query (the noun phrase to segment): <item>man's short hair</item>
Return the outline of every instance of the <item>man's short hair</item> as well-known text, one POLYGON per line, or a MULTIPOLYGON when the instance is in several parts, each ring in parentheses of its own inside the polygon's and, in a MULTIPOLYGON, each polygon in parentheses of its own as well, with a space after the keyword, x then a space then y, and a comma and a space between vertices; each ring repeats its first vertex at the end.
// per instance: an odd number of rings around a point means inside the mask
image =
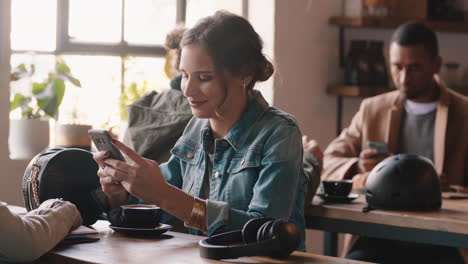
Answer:
POLYGON ((416 21, 412 21, 401 25, 397 28, 393 34, 391 39, 391 43, 395 42, 402 46, 410 46, 414 45, 423 44, 426 49, 433 58, 438 56, 438 42, 437 37, 433 30, 423 23, 416 21))

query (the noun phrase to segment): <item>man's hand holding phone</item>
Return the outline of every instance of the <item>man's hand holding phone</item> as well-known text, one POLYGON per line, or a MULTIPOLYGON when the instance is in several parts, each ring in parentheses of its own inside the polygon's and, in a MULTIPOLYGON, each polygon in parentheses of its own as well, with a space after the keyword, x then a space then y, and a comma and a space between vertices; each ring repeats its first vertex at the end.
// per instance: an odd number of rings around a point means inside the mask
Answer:
POLYGON ((367 148, 360 153, 358 165, 359 169, 359 173, 369 172, 380 162, 384 159, 389 156, 388 148, 385 142, 375 141, 367 141, 367 148))

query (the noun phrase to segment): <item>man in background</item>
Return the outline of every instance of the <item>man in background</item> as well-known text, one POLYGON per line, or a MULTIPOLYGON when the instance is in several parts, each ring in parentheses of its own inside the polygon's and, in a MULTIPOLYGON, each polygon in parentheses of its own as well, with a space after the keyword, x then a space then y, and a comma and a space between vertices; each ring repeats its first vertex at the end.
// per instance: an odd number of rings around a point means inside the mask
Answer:
MULTIPOLYGON (((439 175, 444 191, 466 191, 468 183, 468 98, 446 87, 437 75, 443 62, 438 52, 438 42, 435 33, 425 25, 419 22, 409 22, 397 28, 391 38, 389 58, 392 78, 397 90, 370 98, 364 100, 349 127, 343 130, 339 137, 332 141, 325 151, 322 179, 334 180, 353 179, 354 186, 364 187, 368 175, 372 168, 390 154, 404 153, 422 155, 432 160, 439 175), (378 150, 365 147, 372 141, 382 142, 388 146, 388 152, 381 156, 378 150)), ((347 248, 355 242, 348 254, 348 258, 383 263, 401 263, 405 256, 412 256, 420 263, 465 263, 456 249, 447 247, 424 245, 379 239, 362 237, 348 243, 347 248)))

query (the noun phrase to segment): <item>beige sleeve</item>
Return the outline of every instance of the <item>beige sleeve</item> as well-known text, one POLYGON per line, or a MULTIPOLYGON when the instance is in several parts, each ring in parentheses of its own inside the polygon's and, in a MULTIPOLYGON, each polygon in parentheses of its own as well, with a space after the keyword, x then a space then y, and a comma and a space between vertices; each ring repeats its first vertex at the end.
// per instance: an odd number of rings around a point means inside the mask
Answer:
POLYGON ((45 253, 50 250, 68 234, 74 225, 81 223, 81 217, 78 211, 74 205, 67 202, 61 201, 54 204, 40 207, 37 209, 29 212, 23 216, 19 216, 12 213, 5 204, 0 202, 0 261, 31 261, 38 258, 45 253))
POLYGON ((363 123, 364 121, 366 100, 364 100, 361 105, 359 110, 353 118, 349 127, 343 130, 339 136, 330 143, 324 152, 324 156, 322 176, 322 180, 340 180, 344 178, 352 178, 357 172, 357 165, 359 158, 358 158, 362 149, 363 135, 363 123))

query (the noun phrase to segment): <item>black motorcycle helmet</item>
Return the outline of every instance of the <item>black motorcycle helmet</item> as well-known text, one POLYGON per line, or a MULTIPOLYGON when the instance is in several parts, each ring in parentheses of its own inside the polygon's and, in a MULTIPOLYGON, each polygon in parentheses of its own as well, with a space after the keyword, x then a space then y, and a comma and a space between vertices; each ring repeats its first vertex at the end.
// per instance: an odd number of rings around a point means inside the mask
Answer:
POLYGON ((398 154, 385 159, 376 166, 370 173, 366 182, 366 198, 369 209, 410 210, 438 210, 441 206, 441 190, 439 178, 432 162, 423 156, 406 154, 398 154))

